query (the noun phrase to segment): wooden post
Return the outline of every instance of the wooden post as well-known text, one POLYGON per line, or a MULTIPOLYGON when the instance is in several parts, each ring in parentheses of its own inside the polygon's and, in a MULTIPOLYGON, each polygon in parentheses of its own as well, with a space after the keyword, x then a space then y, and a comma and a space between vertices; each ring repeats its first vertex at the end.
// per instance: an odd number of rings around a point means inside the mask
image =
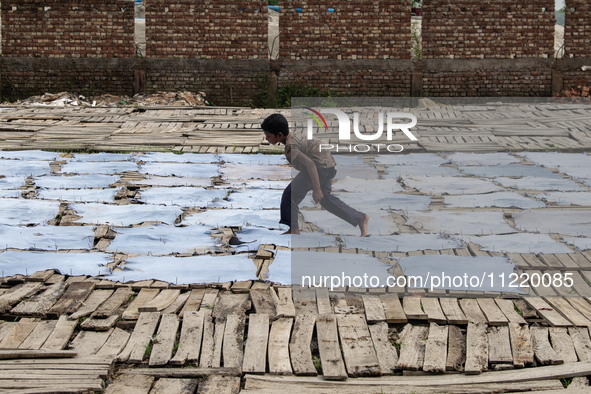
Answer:
POLYGON ((277 71, 269 70, 267 78, 267 108, 277 108, 277 99, 278 79, 278 75, 277 71))

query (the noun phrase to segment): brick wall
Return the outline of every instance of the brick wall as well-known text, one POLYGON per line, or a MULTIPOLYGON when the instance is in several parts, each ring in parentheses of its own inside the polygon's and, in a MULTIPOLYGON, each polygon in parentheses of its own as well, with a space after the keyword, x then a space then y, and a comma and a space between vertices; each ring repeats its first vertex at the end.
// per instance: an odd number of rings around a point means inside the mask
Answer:
POLYGON ((565 31, 565 57, 591 57, 591 2, 588 0, 566 0, 565 31))
POLYGON ((133 2, 122 0, 94 0, 90 1, 80 0, 7 0, 1 2, 2 18, 2 55, 10 57, 99 57, 134 56, 134 9, 133 2))
POLYGON ((239 59, 268 58, 268 2, 264 0, 151 0, 146 2, 146 56, 150 58, 202 58, 239 59))
POLYGON ((298 61, 282 61, 282 66, 278 81, 279 88, 285 87, 289 84, 295 86, 309 86, 341 96, 358 97, 387 97, 392 96, 397 97, 410 96, 411 86, 412 64, 410 60, 403 61, 365 60, 343 60, 339 61, 329 60, 300 60, 298 61))
POLYGON ((141 63, 146 73, 146 91, 151 94, 160 91, 182 91, 186 90, 194 92, 203 91, 207 94, 207 100, 217 105, 242 106, 248 106, 252 104, 255 96, 263 94, 266 89, 265 80, 269 69, 267 60, 231 60, 171 59, 147 59, 141 63))
POLYGON ((552 96, 552 71, 553 59, 514 59, 510 60, 502 59, 475 59, 471 60, 445 59, 423 60, 423 95, 427 97, 449 97, 516 96, 552 96))
POLYGON ((410 0, 362 0, 337 2, 325 0, 281 0, 280 5, 280 59, 410 59, 410 0), (331 7, 335 12, 328 12, 331 7))
POLYGON ((30 58, 17 58, 1 57, 0 62, 2 73, 2 99, 21 99, 36 95, 41 95, 47 92, 54 93, 66 91, 77 94, 88 95, 98 95, 106 93, 124 95, 133 95, 134 70, 137 66, 137 59, 130 58, 104 59, 30 58))
MULTIPOLYGON (((423 0, 423 22, 422 26, 423 58, 472 58, 553 57, 555 16, 554 15, 554 0, 530 0, 526 1, 506 0, 483 1, 479 0, 423 0)), ((589 0, 577 0, 583 2, 589 0)))

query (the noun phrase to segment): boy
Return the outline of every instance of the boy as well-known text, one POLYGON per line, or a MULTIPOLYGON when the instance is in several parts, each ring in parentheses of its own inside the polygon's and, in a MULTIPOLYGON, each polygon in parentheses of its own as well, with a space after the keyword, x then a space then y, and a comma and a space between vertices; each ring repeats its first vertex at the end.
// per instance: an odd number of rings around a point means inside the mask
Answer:
POLYGON ((274 114, 266 118, 261 125, 267 141, 272 145, 285 144, 285 154, 288 161, 294 168, 300 171, 283 193, 281 204, 281 223, 291 227, 285 234, 299 234, 298 221, 299 204, 311 189, 314 203, 319 203, 328 211, 354 226, 359 226, 362 238, 368 235, 369 216, 350 207, 335 196, 331 194, 331 181, 336 175, 336 162, 328 151, 321 152, 319 148, 321 141, 317 139, 308 140, 302 135, 292 135, 289 131, 288 121, 282 114, 274 114))

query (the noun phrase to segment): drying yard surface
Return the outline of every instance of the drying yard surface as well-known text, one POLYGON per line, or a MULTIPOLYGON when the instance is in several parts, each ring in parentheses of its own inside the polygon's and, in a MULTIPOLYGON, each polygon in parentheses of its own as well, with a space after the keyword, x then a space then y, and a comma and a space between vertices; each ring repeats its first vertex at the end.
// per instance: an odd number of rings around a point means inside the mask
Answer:
MULTIPOLYGON (((591 106, 584 104, 489 104, 478 106, 436 106, 400 109, 417 115, 416 143, 395 135, 406 154, 336 155, 338 174, 332 190, 348 204, 370 214, 370 238, 359 238, 356 229, 306 200, 302 203, 301 236, 282 235, 278 209, 283 191, 293 175, 278 147, 266 145, 259 124, 275 110, 195 107, 84 108, 37 106, 7 108, 0 110, 0 307, 1 389, 12 392, 76 392, 91 391, 155 393, 387 392, 489 392, 562 389, 561 378, 575 377, 571 386, 585 386, 591 371, 591 197, 591 106), (378 286, 341 283, 326 287, 305 286, 302 276, 322 277, 343 271, 352 276, 367 274, 380 280, 378 286), (433 281, 436 276, 469 277, 469 281, 433 281)), ((338 134, 324 134, 334 144, 338 134)))

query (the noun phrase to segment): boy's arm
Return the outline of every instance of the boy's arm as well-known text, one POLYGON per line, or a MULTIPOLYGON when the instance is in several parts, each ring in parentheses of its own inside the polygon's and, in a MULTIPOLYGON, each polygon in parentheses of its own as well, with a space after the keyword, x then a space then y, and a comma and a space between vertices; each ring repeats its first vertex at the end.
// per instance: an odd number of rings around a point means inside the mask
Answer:
POLYGON ((306 166, 307 170, 312 182, 313 188, 313 199, 315 203, 319 203, 323 198, 323 194, 321 190, 317 168, 315 163, 308 157, 300 152, 300 153, 296 158, 300 163, 306 166))

